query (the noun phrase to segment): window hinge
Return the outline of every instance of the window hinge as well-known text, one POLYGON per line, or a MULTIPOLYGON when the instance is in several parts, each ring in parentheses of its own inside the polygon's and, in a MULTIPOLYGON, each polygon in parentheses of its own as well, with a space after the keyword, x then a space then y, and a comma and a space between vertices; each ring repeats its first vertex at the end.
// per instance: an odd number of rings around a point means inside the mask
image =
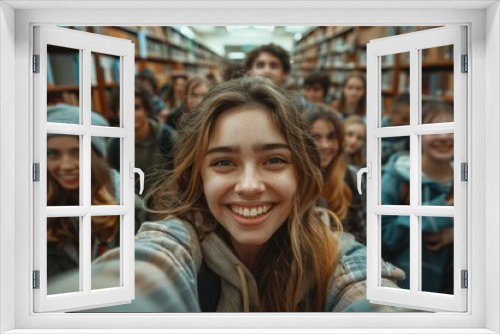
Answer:
POLYGON ((40 271, 38 270, 34 270, 33 273, 33 289, 40 289, 40 271))
POLYGON ((38 163, 34 163, 33 166, 33 181, 38 182, 40 181, 40 164, 38 163))
POLYGON ((466 55, 461 55, 461 73, 468 73, 468 56, 466 55))
POLYGON ((40 73, 40 55, 36 54, 34 55, 33 56, 33 73, 40 73))
POLYGON ((461 181, 468 181, 468 164, 466 163, 461 163, 461 181))
POLYGON ((468 271, 466 270, 462 270, 461 273, 461 288, 463 289, 467 289, 468 287, 468 271))

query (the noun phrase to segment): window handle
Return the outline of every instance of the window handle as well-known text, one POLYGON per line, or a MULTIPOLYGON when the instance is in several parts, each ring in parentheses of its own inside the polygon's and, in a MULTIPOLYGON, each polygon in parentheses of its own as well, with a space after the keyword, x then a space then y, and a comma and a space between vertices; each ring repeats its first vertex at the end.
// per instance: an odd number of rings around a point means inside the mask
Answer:
POLYGON ((361 177, 363 173, 367 173, 367 177, 370 178, 371 178, 371 162, 367 162, 367 167, 363 168, 360 169, 357 173, 357 187, 359 194, 362 194, 361 185, 361 177))
POLYGON ((144 172, 139 168, 135 168, 134 166, 134 162, 131 161, 129 164, 129 168, 130 174, 129 173, 130 178, 134 179, 134 173, 135 173, 139 174, 140 180, 140 189, 139 194, 142 195, 144 188, 144 172))

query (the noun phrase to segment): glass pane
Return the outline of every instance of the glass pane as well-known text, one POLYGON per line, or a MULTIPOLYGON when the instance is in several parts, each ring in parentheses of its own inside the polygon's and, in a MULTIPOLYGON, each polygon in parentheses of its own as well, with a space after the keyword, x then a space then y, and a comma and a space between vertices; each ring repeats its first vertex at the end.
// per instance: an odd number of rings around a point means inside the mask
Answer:
POLYGON ((47 134, 47 206, 71 206, 80 205, 80 136, 53 134, 47 134))
MULTIPOLYGON (((120 234, 121 216, 112 215, 114 216, 93 216, 91 220, 91 235, 92 239, 91 252, 91 257, 92 261, 107 251, 116 248, 120 246, 120 234)), ((101 276, 106 278, 101 280, 91 280, 91 290, 115 287, 121 286, 120 279, 120 274, 119 261, 116 267, 110 267, 105 270, 110 270, 109 275, 101 276)), ((92 268, 95 266, 92 262, 92 268)))
POLYGON ((449 294, 454 294, 454 285, 453 276, 454 268, 453 264, 454 252, 454 219, 451 217, 421 217, 422 247, 422 265, 421 272, 422 282, 421 291, 449 294))
POLYGON ((421 205, 440 206, 454 206, 454 189, 453 184, 454 180, 453 176, 454 170, 453 164, 454 148, 454 133, 447 134, 421 135, 421 142, 422 153, 421 164, 422 171, 421 192, 421 205))
POLYGON ((387 262, 391 263, 405 272, 406 278, 396 283, 403 289, 410 289, 410 217, 408 216, 381 215, 381 243, 382 247, 381 251, 382 259, 387 262))
POLYGON ((92 117, 91 121, 91 125, 98 126, 109 126, 120 127, 120 57, 92 52, 91 55, 91 80, 92 86, 91 103, 93 111, 103 116, 106 121, 103 123, 102 119, 98 118, 92 117))
POLYGON ((409 136, 401 136, 397 137, 393 137, 381 138, 381 156, 382 178, 381 186, 382 192, 382 196, 381 205, 409 205, 409 190, 407 195, 405 189, 400 189, 405 183, 407 188, 409 188, 410 180, 409 176, 410 166, 410 140, 409 136), (397 189, 398 193, 394 193, 397 189))
POLYGON ((47 218, 47 282, 48 294, 56 294, 80 291, 80 279, 79 275, 80 257, 79 251, 80 241, 80 227, 81 217, 58 217, 56 218, 47 218), (58 279, 64 277, 64 284, 57 284, 58 279))
POLYGON ((384 56, 381 57, 381 84, 382 112, 381 127, 400 126, 409 125, 410 104, 409 100, 410 82, 410 52, 406 52, 397 54, 384 56))
MULTIPOLYGON (((48 45, 47 48, 47 105, 50 106, 64 103, 70 105, 79 106, 80 64, 80 51, 77 49, 72 49, 58 46, 48 45)), ((50 122, 80 124, 79 112, 76 116, 72 115, 69 121, 65 121, 64 114, 60 114, 59 117, 48 120, 50 122)))
MULTIPOLYGON (((425 119, 426 105, 431 102, 446 102, 451 108, 451 123, 453 120, 454 89, 454 71, 453 73, 454 62, 453 45, 449 45, 421 50, 422 82, 422 124, 431 123, 425 119)), ((432 123, 450 122, 450 120, 440 119, 436 118, 432 123)))
POLYGON ((91 188, 91 205, 117 205, 121 204, 120 173, 121 138, 112 138, 93 136, 91 138, 91 188))

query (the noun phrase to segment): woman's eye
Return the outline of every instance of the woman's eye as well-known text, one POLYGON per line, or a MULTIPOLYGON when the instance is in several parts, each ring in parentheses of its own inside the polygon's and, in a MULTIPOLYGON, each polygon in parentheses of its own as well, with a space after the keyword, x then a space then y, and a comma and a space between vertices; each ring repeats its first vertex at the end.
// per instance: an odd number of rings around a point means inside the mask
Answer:
POLYGON ((232 166, 232 164, 231 160, 227 159, 219 159, 215 161, 211 164, 211 165, 215 167, 228 167, 232 166))
POLYGON ((55 158, 58 157, 58 152, 53 150, 48 150, 47 153, 47 157, 51 158, 55 158))
POLYGON ((272 158, 268 159, 267 163, 270 164, 286 164, 287 162, 286 160, 280 157, 270 157, 272 158))

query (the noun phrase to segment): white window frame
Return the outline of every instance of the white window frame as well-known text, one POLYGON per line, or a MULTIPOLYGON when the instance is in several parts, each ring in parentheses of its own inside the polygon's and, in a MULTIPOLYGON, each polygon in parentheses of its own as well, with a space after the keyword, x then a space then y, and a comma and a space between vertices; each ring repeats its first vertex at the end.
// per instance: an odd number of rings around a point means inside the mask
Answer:
POLYGON ((33 227, 34 233, 34 270, 39 270, 39 288, 34 290, 34 312, 70 311, 110 305, 129 303, 134 297, 135 282, 134 265, 134 197, 133 168, 135 147, 133 102, 135 51, 134 45, 129 41, 101 35, 49 26, 35 26, 34 31, 34 53, 39 55, 39 73, 33 74, 34 104, 34 148, 34 162, 39 164, 40 175, 39 180, 33 184, 34 202, 33 227), (47 295, 47 227, 46 222, 48 217, 76 217, 80 222, 80 242, 79 291, 70 293, 47 295), (47 49, 47 45, 55 45, 73 49, 79 52, 80 124, 47 123, 47 49), (64 207, 58 206, 47 206, 47 133, 79 136, 80 158, 80 205, 64 207), (92 52, 116 56, 120 63, 120 127, 92 126, 91 121, 91 56, 92 52), (111 288, 91 290, 91 216, 119 215, 120 279, 119 286, 111 288), (91 183, 91 136, 120 138, 120 204, 91 206, 90 187, 91 183))
POLYGON ((34 2, 2 1, 0 21, 1 62, 0 93, 1 118, 0 127, 0 186, 1 203, 0 294, 0 332, 37 333, 36 329, 51 328, 50 333, 69 333, 68 328, 92 328, 88 332, 96 333, 115 328, 127 329, 129 333, 144 333, 146 330, 128 330, 137 327, 138 323, 167 332, 182 332, 174 328, 191 328, 193 332, 203 332, 202 328, 213 328, 212 332, 235 332, 235 328, 266 328, 272 333, 287 332, 334 332, 334 328, 367 333, 458 333, 500 333, 499 262, 496 255, 488 256, 488 267, 485 263, 486 250, 491 254, 499 254, 499 227, 497 223, 500 219, 500 176, 498 172, 500 137, 498 133, 500 101, 498 92, 500 88, 499 50, 500 46, 500 12, 497 1, 476 2, 472 1, 456 2, 439 1, 427 2, 361 2, 348 1, 318 2, 272 1, 252 3, 245 1, 219 3, 215 2, 144 2, 138 5, 133 2, 58 2, 38 1, 34 2), (211 315, 177 314, 146 315, 130 314, 111 315, 103 314, 60 314, 38 315, 32 313, 30 279, 31 261, 27 261, 31 242, 30 217, 28 195, 32 186, 30 179, 32 126, 30 118, 32 106, 28 97, 32 95, 30 73, 32 36, 30 31, 35 24, 85 25, 234 25, 242 24, 279 25, 419 25, 462 24, 469 26, 470 86, 468 131, 472 134, 469 144, 471 185, 468 196, 471 200, 468 220, 474 228, 468 231, 472 239, 469 248, 469 312, 462 314, 449 313, 427 314, 260 314, 215 314, 211 315), (135 8, 142 6, 152 10, 118 9, 124 6, 135 8), (116 8, 112 10, 95 9, 94 6, 116 8), (50 8, 71 7, 63 10, 43 10, 50 8), (390 9, 393 5, 403 9, 390 9), (407 329, 410 323, 414 330, 407 329), (462 6, 458 10, 451 6, 462 6))
POLYGON ((367 163, 371 168, 371 177, 367 179, 367 248, 368 286, 367 297, 371 302, 389 305, 403 305, 422 310, 464 312, 467 308, 467 289, 460 288, 461 270, 467 270, 467 238, 466 234, 467 220, 467 185, 475 181, 471 179, 467 182, 461 180, 460 163, 467 163, 467 133, 466 129, 467 101, 467 73, 461 73, 461 55, 467 55, 466 27, 457 25, 430 29, 417 32, 372 40, 367 46, 367 163), (454 263, 454 294, 429 293, 421 290, 422 278, 422 244, 420 228, 421 220, 424 216, 454 217, 454 241, 453 245, 454 263), (421 50, 448 45, 453 45, 454 111, 454 121, 447 123, 421 124, 422 99, 421 87, 422 85, 421 50), (422 206, 421 201, 421 144, 420 135, 440 133, 454 133, 454 206, 422 206), (382 287, 380 283, 382 240, 381 215, 408 216, 410 223, 410 270, 407 274, 410 281, 409 289, 396 289, 382 287), (409 126, 382 127, 382 98, 381 78, 382 68, 381 57, 409 52, 410 90, 410 122, 409 126), (381 148, 381 141, 386 137, 397 137, 407 135, 410 139, 410 184, 415 185, 410 187, 410 205, 381 205, 382 191, 381 148))

